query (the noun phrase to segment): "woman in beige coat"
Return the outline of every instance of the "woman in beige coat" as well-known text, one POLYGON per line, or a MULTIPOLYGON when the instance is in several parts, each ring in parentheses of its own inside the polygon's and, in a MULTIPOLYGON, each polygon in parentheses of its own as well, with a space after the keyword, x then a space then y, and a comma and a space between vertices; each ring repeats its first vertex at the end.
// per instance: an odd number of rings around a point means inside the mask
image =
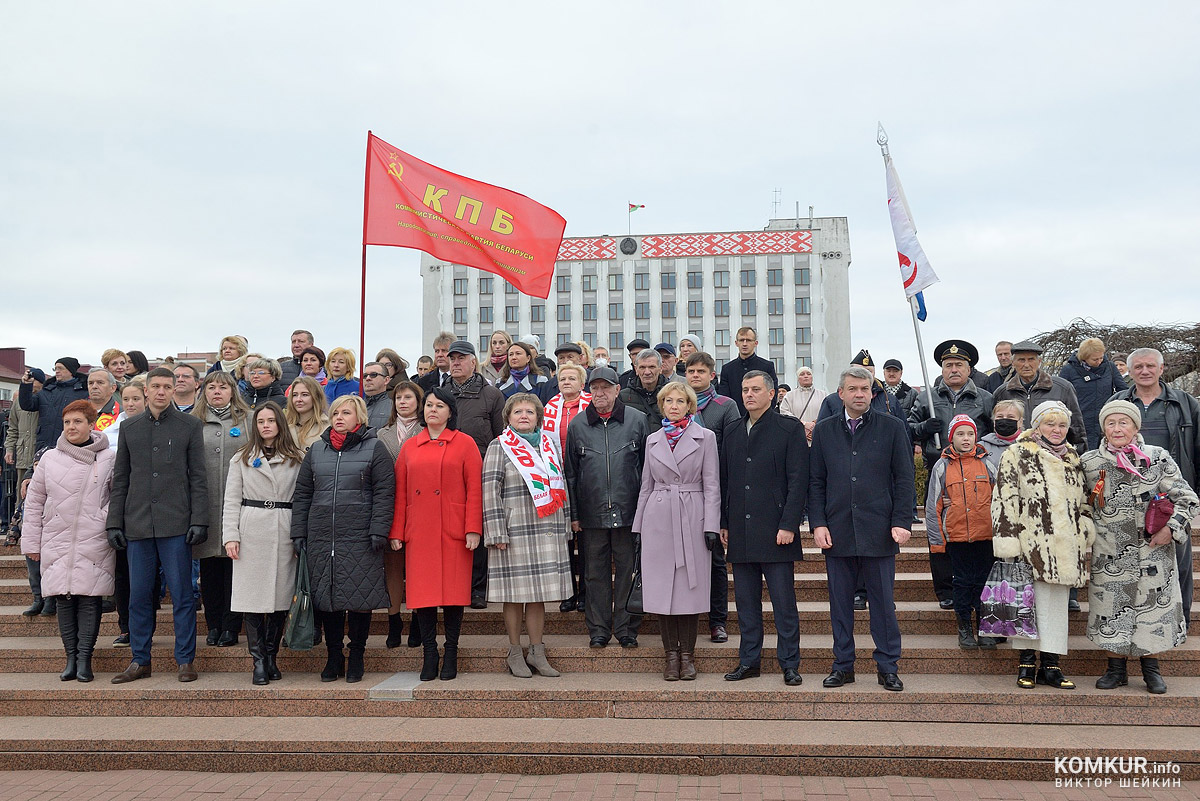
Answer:
POLYGON ((261 686, 282 678, 276 662, 284 624, 294 591, 296 560, 290 536, 292 498, 304 454, 291 437, 282 408, 272 400, 255 409, 249 428, 247 443, 230 462, 224 502, 222 543, 233 564, 231 608, 244 614, 248 649, 254 661, 253 683, 261 686))

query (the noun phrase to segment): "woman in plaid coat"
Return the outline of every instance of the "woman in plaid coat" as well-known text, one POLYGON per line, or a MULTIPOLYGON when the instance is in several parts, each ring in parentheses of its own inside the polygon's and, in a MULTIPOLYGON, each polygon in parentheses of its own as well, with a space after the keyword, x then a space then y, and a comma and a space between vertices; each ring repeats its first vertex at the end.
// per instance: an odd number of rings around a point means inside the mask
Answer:
POLYGON ((543 406, 537 396, 520 392, 508 399, 503 412, 508 427, 489 445, 483 464, 483 514, 484 542, 488 549, 488 601, 503 603, 505 624, 510 642, 507 664, 514 676, 531 678, 531 668, 544 676, 560 675, 547 662, 542 638, 546 601, 559 601, 573 595, 568 545, 570 512, 557 437, 542 432, 543 406), (530 646, 527 658, 520 641, 522 616, 528 629, 530 646))

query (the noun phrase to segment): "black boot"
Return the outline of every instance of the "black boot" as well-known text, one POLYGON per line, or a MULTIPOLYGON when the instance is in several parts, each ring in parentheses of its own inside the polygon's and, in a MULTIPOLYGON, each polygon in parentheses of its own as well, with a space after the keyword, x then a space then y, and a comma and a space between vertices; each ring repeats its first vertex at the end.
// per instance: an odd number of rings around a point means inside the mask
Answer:
POLYGON ((349 647, 349 659, 346 670, 346 679, 348 683, 356 683, 362 680, 365 670, 364 666, 365 648, 369 633, 371 612, 358 612, 350 611, 348 615, 349 647))
POLYGON ((76 677, 79 682, 91 682, 94 677, 92 666, 92 659, 103 612, 103 600, 99 597, 81 597, 79 601, 77 616, 77 664, 76 677))
POLYGON ((283 678, 277 664, 277 658, 285 624, 286 624, 287 610, 281 610, 266 616, 264 631, 264 642, 265 656, 264 661, 268 678, 274 682, 283 678))
POLYGON ((979 645, 975 638, 970 612, 965 615, 960 613, 957 617, 958 647, 965 650, 973 650, 978 649, 979 645))
POLYGON ((1035 685, 1035 678, 1037 674, 1036 654, 1035 650, 1030 649, 1020 651, 1017 682, 1017 686, 1023 689, 1032 689, 1035 685))
POLYGON ((1107 661, 1107 668, 1104 674, 1098 678, 1095 684, 1096 688, 1107 690, 1120 686, 1126 686, 1128 682, 1127 673, 1127 659, 1123 657, 1109 657, 1107 661))
POLYGON ((1064 676, 1059 666, 1059 655, 1048 653, 1043 651, 1041 657, 1041 665, 1036 677, 1036 682, 1061 689, 1071 690, 1075 689, 1075 684, 1064 676))
MULTIPOLYGON (((976 637, 980 649, 993 650, 997 647, 998 641, 996 638, 979 633, 979 623, 981 622, 982 616, 977 609, 975 619, 976 623, 975 627, 976 637)), ((969 612, 967 617, 970 618, 969 612)))
POLYGON ((456 679, 457 675, 457 660, 459 639, 464 612, 462 606, 454 607, 444 607, 444 617, 446 632, 446 637, 443 661, 439 679, 444 681, 456 679))
POLYGON ((422 644, 422 632, 417 614, 415 611, 411 614, 408 640, 406 645, 410 648, 420 647, 422 644))
POLYGON ((43 604, 40 613, 41 616, 55 616, 57 608, 57 600, 55 596, 48 596, 43 598, 43 604))
POLYGON ((44 600, 41 595, 35 593, 34 595, 32 604, 25 610, 21 614, 26 617, 31 617, 40 615, 44 604, 44 600))
POLYGON ((1167 686, 1161 674, 1159 666, 1159 660, 1155 657, 1140 657, 1143 678, 1146 685, 1147 691, 1153 694, 1162 694, 1166 692, 1167 686))
POLYGON ((247 614, 244 619, 248 652, 253 659, 253 669, 252 684, 260 686, 269 685, 269 679, 266 668, 265 661, 264 634, 264 614, 247 614))
POLYGON ((386 649, 393 649, 399 647, 403 640, 403 621, 401 613, 397 613, 388 615, 388 634, 385 643, 386 649))
POLYGON ((420 681, 430 681, 437 678, 439 670, 439 657, 436 638, 436 621, 437 607, 416 609, 415 615, 419 618, 419 622, 424 652, 424 658, 420 677, 420 681))
POLYGON ((338 611, 322 613, 324 633, 328 656, 326 665, 321 674, 321 682, 330 682, 345 674, 345 660, 343 652, 343 641, 345 612, 338 611))
POLYGON ((68 681, 77 679, 78 625, 77 617, 78 597, 67 595, 62 597, 58 612, 58 625, 66 656, 66 665, 60 676, 60 681, 68 681))

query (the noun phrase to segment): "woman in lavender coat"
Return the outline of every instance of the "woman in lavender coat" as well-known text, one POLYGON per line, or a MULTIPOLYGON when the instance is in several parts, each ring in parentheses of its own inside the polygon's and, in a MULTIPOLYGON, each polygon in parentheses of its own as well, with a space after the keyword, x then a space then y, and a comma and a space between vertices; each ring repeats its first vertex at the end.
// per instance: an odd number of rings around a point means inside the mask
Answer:
POLYGON ((666 681, 693 680, 697 672, 693 660, 699 615, 710 610, 711 549, 717 543, 720 520, 719 467, 715 435, 693 419, 698 405, 695 393, 686 383, 670 382, 658 392, 658 406, 664 416, 662 429, 648 436, 638 506, 632 530, 640 535, 644 611, 659 615, 666 661, 663 674, 666 681))

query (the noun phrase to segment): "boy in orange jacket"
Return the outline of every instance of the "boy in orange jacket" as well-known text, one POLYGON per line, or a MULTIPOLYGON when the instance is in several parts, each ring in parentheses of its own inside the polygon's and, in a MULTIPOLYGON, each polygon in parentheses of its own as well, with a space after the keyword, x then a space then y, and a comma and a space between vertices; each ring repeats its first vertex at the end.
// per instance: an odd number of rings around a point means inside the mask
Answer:
POLYGON ((964 649, 995 649, 997 642, 995 638, 977 635, 982 606, 980 597, 993 563, 991 516, 991 497, 996 478, 994 468, 987 462, 985 449, 977 443, 977 425, 968 415, 958 415, 951 420, 949 427, 950 443, 930 472, 926 505, 926 522, 931 552, 949 552, 953 574, 954 606, 958 622, 958 646, 964 649), (972 623, 972 609, 977 619, 972 623))

